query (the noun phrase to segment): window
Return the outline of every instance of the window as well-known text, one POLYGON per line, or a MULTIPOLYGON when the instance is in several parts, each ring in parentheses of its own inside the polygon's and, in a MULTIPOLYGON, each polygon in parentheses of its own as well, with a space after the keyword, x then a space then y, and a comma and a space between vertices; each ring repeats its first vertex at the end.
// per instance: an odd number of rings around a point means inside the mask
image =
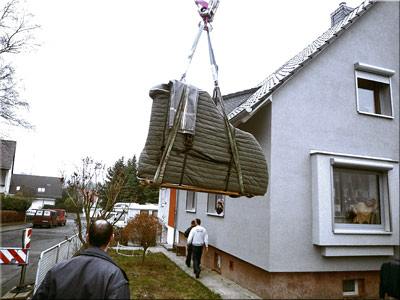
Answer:
POLYGON ((44 193, 45 192, 45 188, 44 187, 41 187, 37 188, 37 191, 40 193, 44 193))
POLYGON ((219 194, 208 194, 207 207, 207 213, 213 215, 220 216, 224 216, 224 196, 219 194))
POLYGON ((333 180, 332 187, 332 194, 334 209, 334 230, 347 229, 371 229, 385 231, 390 231, 389 212, 388 170, 385 165, 373 164, 360 164, 354 163, 350 160, 346 160, 336 158, 331 159, 333 180))
POLYGON ((219 253, 215 252, 214 255, 214 270, 219 273, 221 274, 222 260, 221 255, 219 253))
POLYGON ((20 188, 20 186, 16 186, 16 191, 20 191, 21 186, 20 188))
POLYGON ((195 212, 196 210, 196 193, 192 191, 187 191, 186 196, 186 211, 191 212, 195 212))
POLYGON ((366 156, 342 153, 313 150, 310 151, 311 175, 312 243, 318 245, 322 256, 328 257, 373 255, 377 256, 394 255, 394 245, 399 243, 399 219, 392 216, 399 208, 398 197, 399 163, 391 158, 366 156))
POLYGON ((357 109, 359 113, 388 117, 393 118, 393 113, 391 91, 391 82, 390 78, 395 72, 391 70, 371 66, 364 64, 356 63, 355 67, 356 71, 357 105, 357 109))
POLYGON ((362 170, 333 167, 334 189, 335 221, 336 224, 368 224, 380 225, 382 224, 381 215, 381 202, 382 200, 381 193, 385 175, 383 172, 378 172, 362 170))
POLYGON ((357 296, 359 295, 358 282, 357 280, 343 280, 343 296, 357 296))

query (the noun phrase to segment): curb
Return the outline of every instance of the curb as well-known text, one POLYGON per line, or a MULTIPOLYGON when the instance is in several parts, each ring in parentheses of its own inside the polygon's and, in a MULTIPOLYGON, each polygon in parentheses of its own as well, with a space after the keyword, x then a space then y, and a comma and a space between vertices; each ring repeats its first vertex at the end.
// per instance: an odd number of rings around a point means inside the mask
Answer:
POLYGON ((14 225, 6 226, 2 225, 0 229, 0 233, 12 231, 21 230, 31 227, 32 226, 28 223, 29 224, 14 225))

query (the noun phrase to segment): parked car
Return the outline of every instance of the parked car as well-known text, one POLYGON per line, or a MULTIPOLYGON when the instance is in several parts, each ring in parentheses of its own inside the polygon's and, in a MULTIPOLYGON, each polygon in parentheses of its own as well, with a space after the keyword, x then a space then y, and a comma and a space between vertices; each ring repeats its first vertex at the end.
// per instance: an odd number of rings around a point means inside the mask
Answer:
POLYGON ((57 215, 57 225, 60 226, 65 226, 66 224, 66 219, 67 215, 65 210, 63 209, 58 209, 54 208, 56 209, 52 209, 56 211, 57 215))
POLYGON ((26 222, 32 222, 34 216, 35 216, 37 209, 28 209, 25 214, 26 218, 26 222))
POLYGON ((54 226, 57 226, 57 212, 54 210, 44 209, 40 209, 42 210, 37 210, 35 215, 33 218, 33 227, 42 226, 40 227, 46 226, 50 228, 54 226))

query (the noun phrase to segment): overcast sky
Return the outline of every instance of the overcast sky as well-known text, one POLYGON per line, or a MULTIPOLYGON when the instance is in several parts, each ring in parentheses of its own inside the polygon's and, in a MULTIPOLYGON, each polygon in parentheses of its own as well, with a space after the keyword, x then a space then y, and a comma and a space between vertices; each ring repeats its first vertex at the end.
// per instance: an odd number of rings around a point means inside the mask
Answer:
MULTIPOLYGON (((17 73, 25 88, 20 93, 31 103, 27 118, 35 126, 34 130, 17 129, 0 124, 0 136, 17 141, 14 173, 21 173, 50 176, 60 176, 61 170, 70 173, 83 157, 89 156, 110 166, 120 157, 130 158, 134 155, 139 156, 146 139, 151 109, 151 100, 147 94, 152 86, 180 78, 200 20, 193 0, 177 0, 173 1, 153 0, 136 1, 122 0, 26 0, 25 8, 34 15, 34 22, 42 26, 35 34, 40 47, 16 58, 17 73)), ((285 1, 247 0, 221 0, 213 25, 212 39, 219 70, 220 85, 223 94, 244 90, 255 86, 330 27, 330 14, 339 6, 340 0, 289 0, 285 1)), ((212 81, 205 34, 203 35, 192 63, 188 76, 188 82, 212 93, 212 81)), ((362 1, 347 1, 348 6, 357 7, 362 1)))

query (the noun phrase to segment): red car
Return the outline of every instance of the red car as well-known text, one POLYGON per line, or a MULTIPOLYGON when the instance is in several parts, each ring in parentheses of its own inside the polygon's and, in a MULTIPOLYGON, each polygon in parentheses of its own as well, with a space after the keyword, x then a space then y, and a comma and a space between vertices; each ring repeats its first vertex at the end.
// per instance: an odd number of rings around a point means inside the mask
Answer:
POLYGON ((67 215, 65 210, 63 209, 52 209, 56 211, 57 215, 57 225, 60 226, 65 226, 66 224, 66 219, 67 215))
POLYGON ((41 210, 37 210, 35 215, 33 218, 33 227, 41 226, 45 226, 50 228, 54 226, 57 226, 57 213, 55 210, 43 209, 39 209, 41 210))

